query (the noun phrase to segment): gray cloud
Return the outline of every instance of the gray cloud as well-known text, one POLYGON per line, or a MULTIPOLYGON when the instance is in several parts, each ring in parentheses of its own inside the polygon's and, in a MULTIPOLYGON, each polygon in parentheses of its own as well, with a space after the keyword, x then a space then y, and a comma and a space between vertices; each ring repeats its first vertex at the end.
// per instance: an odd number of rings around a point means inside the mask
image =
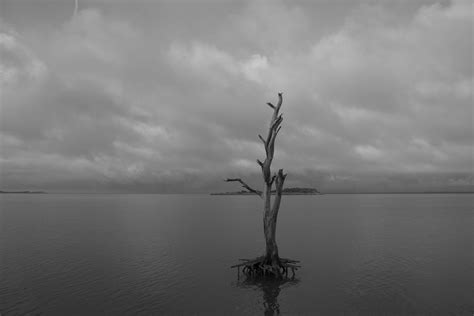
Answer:
MULTIPOLYGON (((392 2, 370 5, 364 2, 340 5, 259 1, 200 5, 196 15, 188 12, 192 5, 163 3, 113 4, 103 1, 81 7, 76 16, 66 16, 64 21, 42 19, 39 28, 25 20, 19 24, 4 13, 0 16, 0 68, 2 92, 0 114, 0 158, 1 186, 7 188, 33 187, 58 190, 112 190, 160 192, 216 190, 220 188, 219 180, 226 175, 246 175, 258 182, 256 159, 264 155, 256 134, 264 133, 269 114, 264 102, 274 101, 277 91, 284 91, 284 128, 278 141, 276 166, 290 170, 292 185, 316 185, 330 191, 373 190, 381 187, 387 190, 448 190, 472 188, 473 141, 472 11, 470 1, 454 1, 447 4, 423 3, 397 6, 392 2)), ((9 3, 12 14, 35 14, 9 3)), ((58 5, 58 13, 67 9, 58 5)))

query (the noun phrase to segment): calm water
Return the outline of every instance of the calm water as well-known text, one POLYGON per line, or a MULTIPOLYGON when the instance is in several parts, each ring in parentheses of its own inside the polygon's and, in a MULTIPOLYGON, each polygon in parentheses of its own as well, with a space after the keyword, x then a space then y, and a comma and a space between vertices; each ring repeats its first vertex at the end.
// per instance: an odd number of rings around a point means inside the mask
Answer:
POLYGON ((237 279, 236 271, 228 268, 240 258, 252 258, 263 251, 261 200, 251 196, 161 195, 0 195, 0 314, 5 315, 26 314, 198 314, 270 314, 278 310, 283 314, 334 315, 345 314, 354 315, 379 314, 474 315, 474 194, 284 196, 278 224, 278 239, 281 256, 302 260, 303 269, 297 272, 297 279, 288 283, 253 283, 237 279))

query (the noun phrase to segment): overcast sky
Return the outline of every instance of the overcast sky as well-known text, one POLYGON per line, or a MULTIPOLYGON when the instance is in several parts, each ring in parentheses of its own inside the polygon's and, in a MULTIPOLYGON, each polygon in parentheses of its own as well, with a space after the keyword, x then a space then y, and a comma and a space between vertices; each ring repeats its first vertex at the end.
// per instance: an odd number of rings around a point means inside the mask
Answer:
POLYGON ((314 186, 327 191, 393 191, 473 189, 473 9, 471 0, 445 1, 134 1, 78 1, 77 10, 74 1, 0 0, 0 189, 39 189, 57 191, 203 192, 210 190, 231 191, 240 188, 221 181, 226 176, 247 176, 256 187, 260 180, 255 159, 265 157, 257 135, 265 132, 271 113, 265 102, 275 102, 279 91, 284 93, 284 123, 277 142, 274 168, 283 167, 289 172, 288 186, 314 186))

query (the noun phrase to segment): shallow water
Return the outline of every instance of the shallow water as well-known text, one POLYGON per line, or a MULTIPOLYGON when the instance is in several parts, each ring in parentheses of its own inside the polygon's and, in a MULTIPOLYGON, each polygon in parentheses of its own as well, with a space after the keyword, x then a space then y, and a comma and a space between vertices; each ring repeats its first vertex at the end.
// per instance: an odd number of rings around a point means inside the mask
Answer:
POLYGON ((279 311, 284 314, 332 315, 347 314, 353 315, 380 314, 472 315, 474 311, 474 194, 428 194, 284 196, 279 217, 277 237, 281 256, 301 260, 303 268, 297 272, 296 280, 284 284, 247 282, 237 278, 236 271, 228 268, 240 258, 251 258, 261 254, 264 246, 262 227, 261 200, 253 196, 57 194, 38 195, 4 194, 0 196, 0 314, 5 315, 26 314, 261 314, 279 311))

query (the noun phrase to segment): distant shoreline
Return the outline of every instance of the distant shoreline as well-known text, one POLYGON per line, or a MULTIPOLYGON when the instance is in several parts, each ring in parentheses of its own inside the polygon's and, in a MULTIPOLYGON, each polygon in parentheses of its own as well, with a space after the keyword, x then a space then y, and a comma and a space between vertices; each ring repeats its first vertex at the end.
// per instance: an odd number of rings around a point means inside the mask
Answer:
MULTIPOLYGON (((119 195, 123 194, 154 195, 218 195, 226 196, 224 195, 240 195, 244 196, 256 194, 248 192, 243 193, 237 192, 214 192, 210 193, 202 192, 171 193, 149 192, 56 192, 34 191, 1 191, 0 189, 0 194, 76 194, 80 195, 89 194, 112 194, 119 195)), ((474 191, 427 191, 425 192, 422 191, 418 192, 346 192, 302 193, 292 193, 284 192, 283 195, 372 195, 381 194, 379 195, 388 194, 474 194, 474 191)), ((272 194, 276 194, 273 191, 272 194)))
POLYGON ((46 192, 42 191, 1 191, 0 189, 0 194, 47 194, 46 192))
MULTIPOLYGON (((321 194, 317 189, 313 188, 301 188, 298 187, 294 188, 287 188, 283 189, 282 194, 285 195, 321 195, 321 194)), ((243 191, 229 192, 220 192, 210 193, 210 195, 253 195, 256 193, 247 191, 241 190, 243 191)), ((271 194, 276 194, 275 190, 271 190, 271 194)))
MULTIPOLYGON (((220 193, 216 192, 212 192, 214 193, 210 193, 210 195, 255 195, 255 193, 249 192, 222 192, 220 193)), ((305 193, 287 192, 283 192, 282 195, 322 195, 322 193, 305 193)), ((272 195, 276 194, 274 193, 276 192, 272 192, 272 195)))
POLYGON ((392 192, 388 191, 390 192, 336 192, 324 193, 327 194, 474 194, 474 191, 422 191, 406 192, 400 191, 402 192, 392 192))
MULTIPOLYGON (((395 194, 393 195, 400 194, 474 194, 474 191, 437 191, 439 192, 433 191, 428 191, 426 192, 330 192, 320 193, 322 192, 316 193, 283 193, 283 195, 372 195, 381 194, 379 195, 388 194, 395 194)), ((240 195, 244 196, 249 195, 254 195, 254 193, 248 192, 223 192, 221 193, 210 193, 210 195, 240 195)), ((273 191, 272 194, 276 194, 273 191)))

